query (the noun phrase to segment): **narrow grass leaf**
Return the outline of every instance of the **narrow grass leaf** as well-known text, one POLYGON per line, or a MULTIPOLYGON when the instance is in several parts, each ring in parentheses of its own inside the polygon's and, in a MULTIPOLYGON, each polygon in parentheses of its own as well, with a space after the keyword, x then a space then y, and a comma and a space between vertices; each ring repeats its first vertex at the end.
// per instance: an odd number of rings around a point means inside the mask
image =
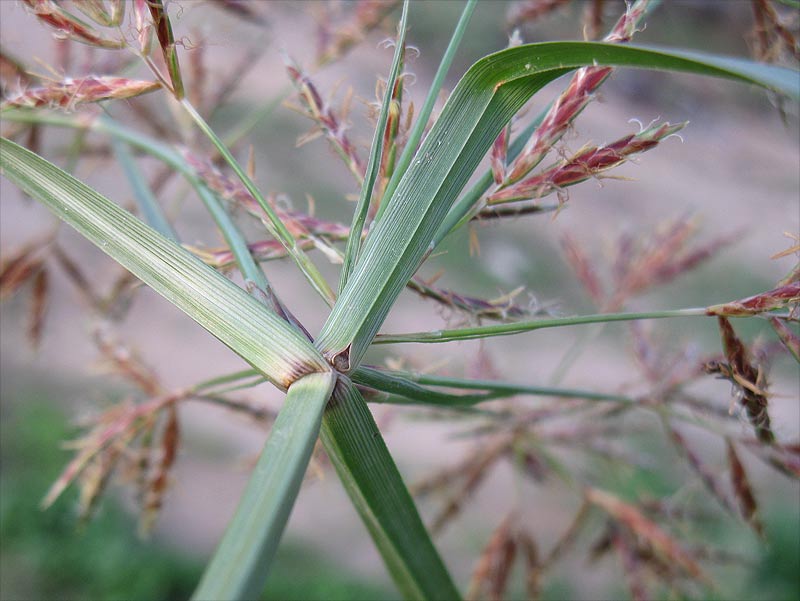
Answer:
POLYGON ((404 334, 397 334, 379 335, 374 340, 374 344, 388 344, 405 342, 428 343, 435 343, 477 339, 516 334, 540 329, 597 323, 607 323, 623 321, 685 317, 702 317, 707 316, 703 308, 684 309, 635 313, 610 313, 548 319, 542 319, 484 326, 480 326, 404 334))
POLYGON ((399 397, 415 403, 440 406, 468 406, 495 399, 518 395, 552 396, 558 398, 578 398, 587 400, 632 403, 634 399, 622 395, 606 394, 587 390, 534 386, 511 382, 487 380, 478 380, 383 370, 361 365, 352 373, 353 382, 393 395, 385 403, 397 402, 399 397), (452 388, 479 392, 470 394, 445 392, 426 387, 427 386, 452 388))
POLYGON ((290 386, 283 406, 278 415, 235 514, 200 583, 192 597, 197 600, 259 599, 267 576, 270 563, 274 555, 299 490, 318 435, 322 413, 329 399, 336 377, 334 372, 308 374, 290 386))
POLYGON ((329 367, 303 336, 279 317, 272 314, 240 288, 195 258, 182 248, 164 237, 95 191, 51 163, 22 147, 4 138, 0 142, 0 166, 4 175, 28 194, 43 203, 60 218, 68 223, 134 274, 213 334, 279 387, 284 388, 303 374, 314 371, 328 371, 329 367))
POLYGON ((116 157, 123 169, 134 194, 134 199, 142 216, 147 223, 163 236, 177 242, 178 237, 168 220, 161 206, 148 186, 144 175, 138 167, 134 158, 128 147, 116 138, 112 138, 112 147, 116 157))
POLYGON ((456 600, 460 597, 419 516, 416 508, 373 419, 361 395, 349 379, 340 377, 331 402, 325 412, 321 433, 321 440, 351 499, 367 527, 394 581, 406 599, 438 599, 444 601, 456 600))
POLYGON ((355 210, 346 247, 340 279, 339 290, 343 289, 353 269, 361 250, 362 232, 366 220, 374 185, 377 179, 381 163, 384 133, 392 100, 392 92, 398 79, 403 62, 409 5, 409 0, 405 0, 398 28, 398 34, 390 73, 372 142, 369 158, 359 200, 355 210))
POLYGON ((405 146, 385 191, 383 201, 375 219, 380 219, 387 205, 402 177, 408 168, 425 131, 431 114, 457 50, 465 33, 478 0, 468 0, 465 5, 447 48, 438 67, 427 93, 426 99, 417 114, 416 122, 409 134, 405 146))

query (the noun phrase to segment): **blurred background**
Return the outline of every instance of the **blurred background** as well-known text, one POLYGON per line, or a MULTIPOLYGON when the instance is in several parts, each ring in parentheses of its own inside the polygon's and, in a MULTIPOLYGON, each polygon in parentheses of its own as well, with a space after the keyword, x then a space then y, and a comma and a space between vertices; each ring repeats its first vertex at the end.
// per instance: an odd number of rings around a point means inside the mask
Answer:
MULTIPOLYGON (((614 177, 569 188, 567 207, 556 215, 531 216, 475 229, 481 252, 471 253, 468 231, 454 235, 422 271, 427 277, 444 271, 438 285, 476 296, 495 297, 524 285, 526 298, 565 314, 595 312, 559 249, 563 234, 572 235, 601 263, 620 234, 646 237, 661 223, 691 217, 698 225, 697 244, 735 233, 738 241, 697 269, 633 301, 632 310, 706 306, 768 290, 789 271, 797 257, 769 258, 796 243, 784 233, 800 233, 800 166, 797 107, 779 107, 767 94, 743 85, 691 76, 626 70, 615 73, 561 144, 568 151, 617 139, 655 120, 691 123, 676 137, 613 172, 614 177)), ((125 384, 105 373, 90 332, 97 326, 66 277, 53 274, 42 343, 34 352, 26 339, 27 297, 19 293, 0 306, 0 596, 4 599, 187 599, 231 515, 268 429, 220 408, 188 403, 180 406, 181 446, 159 520, 149 539, 138 538, 134 500, 124 487, 112 485, 91 522, 81 527, 75 511, 77 493, 72 487, 44 513, 38 504, 71 456, 61 445, 81 433, 75 422, 131 395, 125 384)), ((169 4, 183 61, 202 51, 209 83, 226 76, 248 50, 254 57, 237 90, 211 122, 221 132, 288 90, 280 50, 311 68, 320 25, 333 16, 346 18, 351 2, 255 2, 247 5, 260 19, 244 18, 211 2, 185 0, 169 4)), ((264 599, 391 599, 397 596, 375 548, 332 471, 322 463, 315 466, 294 508, 264 599)), ((710 569, 719 585, 709 593, 720 599, 800 599, 800 486, 745 455, 769 542, 721 512, 692 535, 711 545, 738 552, 748 560, 710 569)), ((544 548, 555 541, 580 505, 562 486, 540 486, 501 463, 435 541, 462 590, 492 532, 513 506, 544 548)), ((347 222, 356 188, 346 169, 321 138, 296 149, 296 141, 312 124, 285 106, 277 106, 250 133, 258 184, 304 209, 312 196, 318 216, 347 222)), ((177 388, 244 367, 240 360, 160 297, 147 290, 138 293, 127 319, 116 325, 117 336, 151 365, 166 388, 177 388)), ((581 333, 574 328, 451 346, 381 347, 368 361, 449 374, 479 373, 488 356, 497 377, 535 384, 546 383, 581 333)), ((749 57, 754 45, 750 2, 664 2, 635 41, 749 57)), ((411 484, 459 460, 472 446, 467 422, 418 409, 371 406, 404 477, 411 484)), ((657 421, 631 420, 628 449, 647 458, 645 468, 622 470, 598 461, 582 466, 608 490, 712 500, 664 437, 657 421)), ((393 52, 380 44, 393 33, 398 11, 341 60, 312 73, 321 94, 340 104, 348 87, 354 89, 349 134, 365 157, 370 142, 376 77, 386 77, 393 52)), ((634 390, 639 380, 626 328, 611 325, 594 340, 569 369, 563 385, 607 391, 634 390)), ((408 39, 420 52, 409 56, 407 93, 419 107, 462 7, 459 1, 414 2, 408 39)), ((543 599, 615 599, 628 597, 618 564, 608 556, 590 563, 580 551, 593 543, 589 535, 543 582, 543 599)), ((39 74, 50 75, 64 48, 17 2, 0 1, 0 45, 39 74)), ((73 131, 51 128, 42 132, 42 152, 115 201, 128 205, 132 193, 119 167, 88 152, 74 165, 66 151, 75 140, 73 131)), ((515 3, 484 1, 478 5, 464 45, 447 78, 449 90, 473 61, 508 44, 507 15, 515 3)), ((4 254, 53 229, 54 217, 1 179, 0 234, 4 254)), ((782 355, 772 367, 770 413, 779 439, 793 443, 800 435, 800 380, 796 363, 782 355)), ((319 331, 327 312, 288 263, 268 263, 269 277, 310 332, 319 331)), ((196 199, 182 196, 176 183, 162 193, 184 242, 215 246, 221 241, 196 199)), ((668 349, 690 349, 699 356, 720 351, 715 321, 673 320, 652 327, 668 349)), ((383 328, 389 333, 459 325, 458 317, 406 292, 383 328)), ((520 30, 524 42, 582 38, 584 2, 571 2, 520 30)), ((101 290, 112 285, 119 270, 91 245, 63 227, 58 240, 101 290)), ((159 92, 141 99, 163 122, 150 127, 185 127, 159 92)), ((724 469, 722 446, 700 435, 691 439, 714 469, 724 469)), ((735 326, 746 341, 775 338, 764 322, 750 319, 735 326)), ((239 395, 276 410, 282 395, 266 385, 239 395)), ((698 391, 730 404, 730 384, 709 378, 698 391)), ((97 59, 88 47, 70 44, 75 75, 97 59)), ((534 116, 565 85, 563 79, 536 96, 528 112, 534 116)), ((605 31, 624 10, 623 2, 603 2, 605 31)), ((443 500, 432 496, 419 503, 424 519, 432 520, 443 500)), ((509 598, 524 598, 522 572, 513 576, 509 598)), ((158 165, 146 158, 141 164, 154 172, 158 165)), ((324 271, 335 282, 335 268, 324 271)))

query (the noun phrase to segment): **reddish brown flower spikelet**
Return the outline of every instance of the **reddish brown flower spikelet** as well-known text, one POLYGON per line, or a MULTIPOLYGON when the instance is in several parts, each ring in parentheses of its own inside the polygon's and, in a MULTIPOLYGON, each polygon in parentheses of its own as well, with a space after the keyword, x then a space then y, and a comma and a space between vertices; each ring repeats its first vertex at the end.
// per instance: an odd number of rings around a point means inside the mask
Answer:
POLYGON ((169 474, 177 456, 180 434, 177 412, 174 402, 165 409, 166 420, 161 439, 161 456, 145 494, 142 515, 142 530, 146 532, 150 530, 162 505, 163 497, 169 483, 169 474))
POLYGON ((758 505, 751 485, 743 464, 742 463, 731 440, 726 438, 727 454, 730 471, 731 484, 739 502, 742 517, 747 521, 759 535, 763 537, 764 533, 763 526, 758 516, 758 505))
POLYGON ((68 256, 60 246, 56 245, 53 248, 51 255, 54 260, 56 265, 61 268, 62 272, 72 284, 82 299, 88 306, 96 308, 101 306, 101 301, 99 295, 95 292, 94 287, 83 272, 81 268, 73 259, 68 256))
POLYGON ((178 101, 184 97, 184 87, 178 59, 176 46, 173 35, 170 18, 161 0, 147 0, 147 3, 154 26, 155 26, 156 36, 159 42, 172 86, 172 90, 178 101))
POLYGON ((646 129, 638 134, 631 134, 605 146, 586 148, 576 154, 572 158, 529 178, 519 181, 515 174, 519 167, 515 167, 509 174, 505 187, 491 194, 488 199, 489 204, 494 204, 526 199, 538 199, 569 186, 575 185, 623 163, 631 155, 647 151, 657 146, 660 141, 682 129, 687 123, 673 125, 666 123, 646 129), (507 185, 510 180, 517 182, 512 185, 507 185))
POLYGON ((33 288, 29 310, 28 333, 28 339, 33 348, 37 348, 40 346, 43 329, 44 321, 47 309, 49 297, 49 280, 48 271, 42 267, 35 275, 33 281, 33 288))
POLYGON ((98 427, 90 434, 77 442, 81 449, 78 453, 68 464, 50 488, 41 503, 42 508, 48 508, 75 478, 79 476, 96 454, 100 452, 115 439, 127 430, 135 418, 134 413, 123 406, 116 406, 100 417, 98 427))
MULTIPOLYGON (((365 168, 358 154, 354 145, 346 134, 346 129, 341 117, 324 101, 316 87, 308 75, 289 57, 285 55, 284 60, 289 77, 299 94, 304 106, 300 111, 313 121, 336 151, 345 161, 349 169, 359 183, 363 181, 365 168)), ((311 137, 306 136, 298 143, 303 143, 311 137)))
POLYGON ((644 579, 644 568, 635 543, 625 531, 617 528, 613 530, 610 536, 610 541, 611 545, 617 552, 620 558, 630 594, 633 601, 646 601, 649 597, 644 579))
MULTIPOLYGON (((559 97, 544 118, 541 124, 509 169, 503 186, 507 187, 519 181, 541 162, 544 157, 564 134, 578 115, 594 97, 594 93, 613 71, 611 67, 585 67, 578 70, 572 78, 567 88, 559 97)), ((605 38, 605 42, 620 43, 629 41, 646 13, 649 0, 640 0, 626 10, 625 14, 618 20, 613 29, 605 38)))
POLYGON ((75 40, 94 46, 113 49, 123 48, 126 44, 125 39, 113 39, 104 37, 92 28, 63 9, 52 0, 23 0, 32 10, 35 16, 41 21, 57 31, 60 35, 65 35, 75 40))
MULTIPOLYGON (((755 54, 757 59, 772 62, 779 61, 783 52, 787 53, 796 60, 800 60, 800 42, 797 37, 785 23, 769 0, 751 0, 755 23, 753 34, 756 40, 755 54)), ((797 23, 797 18, 795 14, 793 20, 796 29, 797 23)))
POLYGON ((517 542, 522 552, 525 564, 525 583, 527 598, 531 600, 539 599, 541 594, 541 567, 539 559, 539 552, 538 547, 534 539, 526 532, 519 532, 517 535, 517 542))
POLYGON ((605 293, 595 268, 590 258, 574 237, 567 233, 562 236, 561 241, 561 245, 564 252, 564 256, 570 266, 575 273, 584 289, 596 305, 601 306, 605 298, 605 293))
POLYGON ((517 543, 511 531, 511 517, 509 514, 500 524, 483 550, 474 569, 466 596, 466 600, 475 600, 482 597, 481 593, 486 589, 487 598, 496 601, 502 599, 508 583, 508 579, 517 551, 517 543))
MULTIPOLYGON (((336 59, 363 40, 367 33, 380 25, 383 21, 395 8, 401 0, 358 0, 351 17, 346 22, 337 24, 321 23, 322 33, 319 38, 322 43, 318 45, 317 65, 324 65, 336 59)), ((330 3, 322 4, 327 8, 330 3)))
POLYGON ((4 258, 0 267, 0 300, 4 300, 12 296, 27 282, 32 280, 43 267, 44 261, 39 252, 41 248, 41 242, 33 242, 24 246, 8 258, 4 258))
POLYGON ((108 76, 88 76, 74 80, 69 79, 34 88, 30 88, 13 97, 6 99, 0 106, 0 110, 11 107, 34 108, 43 106, 50 107, 59 107, 68 110, 72 110, 79 104, 96 102, 113 99, 125 99, 130 98, 153 91, 161 87, 161 83, 108 76))
POLYGON ((506 163, 508 151, 508 145, 510 134, 509 127, 505 127, 498 136, 492 146, 490 153, 490 161, 492 174, 495 184, 500 184, 504 181, 506 173, 506 163))
POLYGON ((673 428, 668 426, 668 433, 676 448, 683 454, 691 468, 696 472, 708 490, 726 510, 735 516, 737 513, 725 492, 722 485, 718 480, 715 472, 707 467, 700 458, 690 447, 683 436, 678 431, 673 428))
POLYGON ((569 2, 569 0, 523 0, 525 1, 515 3, 510 7, 507 18, 507 26, 510 28, 517 27, 523 24, 535 22, 550 13, 569 2))
POLYGON ((707 309, 707 314, 712 315, 735 317, 740 316, 753 315, 800 303, 800 282, 792 282, 747 298, 722 304, 712 306, 707 309))
MULTIPOLYGON (((249 23, 254 22, 263 25, 267 23, 266 18, 259 12, 254 9, 255 2, 244 0, 212 0, 213 5, 242 19, 249 23)), ((264 6, 261 2, 258 4, 264 6)))
POLYGON ((784 321, 777 318, 773 317, 769 319, 770 323, 783 344, 798 362, 800 362, 800 337, 788 327, 784 321))
POLYGON ((594 488, 587 488, 586 497, 590 502, 606 511, 614 519, 629 529, 635 535, 650 545, 654 552, 673 565, 698 580, 707 581, 705 574, 695 560, 674 539, 648 518, 636 507, 623 501, 611 493, 594 488))
POLYGON ((79 517, 82 522, 88 521, 92 516, 104 491, 107 487, 116 466, 121 457, 124 446, 121 442, 115 441, 91 459, 79 476, 80 490, 78 508, 79 517))
POLYGON ((709 366, 708 371, 712 373, 721 373, 737 385, 742 395, 742 403, 746 410, 749 420, 754 427, 758 438, 761 442, 770 444, 775 442, 775 437, 771 429, 767 398, 761 391, 763 387, 759 375, 759 370, 752 364, 746 347, 736 335, 734 330, 728 319, 720 316, 718 322, 722 338, 724 351, 728 362, 727 366, 715 365, 709 366))

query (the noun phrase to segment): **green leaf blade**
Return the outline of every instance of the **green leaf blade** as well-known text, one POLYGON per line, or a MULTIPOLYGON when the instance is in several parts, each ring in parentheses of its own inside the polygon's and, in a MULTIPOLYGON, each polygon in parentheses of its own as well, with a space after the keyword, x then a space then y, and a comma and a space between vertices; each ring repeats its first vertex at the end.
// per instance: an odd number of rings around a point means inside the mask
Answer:
POLYGON ((432 599, 452 601, 460 597, 420 518, 413 501, 401 477, 362 396, 349 379, 342 377, 338 382, 331 401, 325 413, 320 436, 327 452, 349 495, 375 542, 394 581, 406 599, 432 599))
POLYGON ((272 560, 299 490, 319 432, 322 415, 336 380, 334 372, 308 374, 290 386, 283 406, 277 418, 234 516, 226 531, 193 596, 197 600, 255 599, 260 596, 272 560))
POLYGON ((48 208, 232 349, 279 387, 284 388, 305 373, 329 371, 330 367, 303 336, 284 321, 271 313, 243 290, 204 264, 189 253, 69 174, 23 147, 3 138, 0 142, 0 166, 4 175, 31 196, 44 203, 48 208))

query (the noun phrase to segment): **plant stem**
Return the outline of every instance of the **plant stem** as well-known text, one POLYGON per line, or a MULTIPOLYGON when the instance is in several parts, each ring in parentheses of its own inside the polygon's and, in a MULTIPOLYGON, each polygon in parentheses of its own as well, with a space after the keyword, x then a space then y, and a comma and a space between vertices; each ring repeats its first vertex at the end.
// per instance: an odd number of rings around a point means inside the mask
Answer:
POLYGON ((611 322, 682 317, 707 317, 706 308, 690 308, 684 309, 637 313, 621 313, 599 314, 527 321, 496 325, 412 333, 379 335, 374 340, 374 344, 387 344, 407 342, 434 343, 476 339, 515 334, 540 329, 595 323, 604 323, 611 322))
POLYGON ((335 295, 321 274, 280 219, 277 214, 236 160, 225 145, 188 100, 184 98, 180 104, 193 119, 199 128, 213 144, 265 213, 267 219, 262 221, 272 236, 281 243, 300 268, 306 278, 312 286, 331 307, 335 301, 335 295))

